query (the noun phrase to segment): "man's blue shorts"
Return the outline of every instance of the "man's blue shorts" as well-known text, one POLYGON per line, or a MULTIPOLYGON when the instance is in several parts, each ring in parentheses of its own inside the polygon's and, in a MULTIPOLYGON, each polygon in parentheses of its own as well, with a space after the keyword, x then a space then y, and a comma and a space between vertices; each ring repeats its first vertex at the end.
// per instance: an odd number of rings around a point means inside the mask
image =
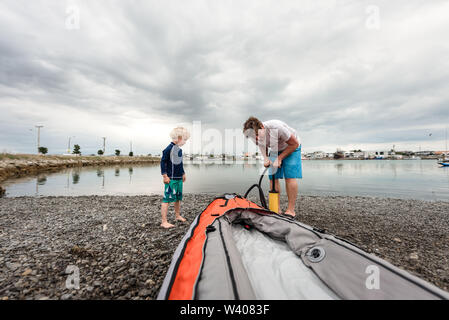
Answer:
MULTIPOLYGON (((272 173, 274 169, 275 174, 274 178, 277 179, 290 179, 288 178, 302 179, 302 171, 301 150, 301 146, 300 146, 282 161, 281 168, 274 168, 270 167, 269 172, 269 176, 270 180, 272 173)), ((271 162, 274 162, 279 154, 283 152, 274 153, 270 152, 270 158, 271 162)))

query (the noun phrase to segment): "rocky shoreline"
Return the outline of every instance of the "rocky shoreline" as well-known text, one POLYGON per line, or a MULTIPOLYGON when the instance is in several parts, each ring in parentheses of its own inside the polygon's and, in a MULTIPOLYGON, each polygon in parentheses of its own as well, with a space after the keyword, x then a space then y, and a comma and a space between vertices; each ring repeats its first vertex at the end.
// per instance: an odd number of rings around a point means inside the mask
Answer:
MULTIPOLYGON (((193 220, 216 195, 208 194, 186 194, 182 206, 182 212, 188 223, 174 222, 172 207, 168 216, 177 227, 169 230, 160 228, 160 196, 93 196, 71 197, 24 197, 0 199, 0 299, 155 299, 170 263, 174 251, 193 220), (73 274, 74 267, 79 271, 79 289, 66 287, 73 274)), ((435 202, 357 197, 333 197, 301 196, 297 206, 297 219, 302 222, 320 228, 349 240, 363 249, 380 257, 432 283, 447 291, 449 286, 449 202, 435 202)))
MULTIPOLYGON (((111 165, 134 164, 159 163, 161 158, 146 156, 74 156, 57 156, 35 155, 18 155, 0 154, 0 183, 8 179, 21 177, 44 172, 55 172, 65 168, 85 166, 104 166, 111 165)), ((0 197, 5 194, 5 190, 0 184, 0 197)))

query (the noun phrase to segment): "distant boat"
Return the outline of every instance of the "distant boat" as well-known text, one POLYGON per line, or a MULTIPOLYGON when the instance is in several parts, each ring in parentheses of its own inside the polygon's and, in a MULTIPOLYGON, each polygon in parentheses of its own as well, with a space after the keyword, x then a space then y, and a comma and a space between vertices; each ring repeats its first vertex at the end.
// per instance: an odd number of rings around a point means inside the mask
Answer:
POLYGON ((439 164, 443 167, 449 166, 449 159, 447 157, 447 149, 448 151, 447 144, 447 129, 446 127, 445 134, 445 138, 446 142, 445 147, 445 151, 443 157, 443 159, 439 159, 438 161, 438 165, 439 164))
POLYGON ((202 161, 210 159, 206 156, 197 156, 193 158, 195 159, 194 160, 198 161, 202 161))
POLYGON ((338 151, 334 153, 334 159, 339 159, 344 158, 344 153, 340 151, 338 151))

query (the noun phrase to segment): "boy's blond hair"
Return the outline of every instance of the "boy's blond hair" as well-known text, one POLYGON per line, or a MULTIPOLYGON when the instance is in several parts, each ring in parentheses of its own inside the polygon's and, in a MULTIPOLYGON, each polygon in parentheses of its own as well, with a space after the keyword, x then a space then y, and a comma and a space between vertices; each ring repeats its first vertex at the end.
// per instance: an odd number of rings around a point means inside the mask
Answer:
POLYGON ((182 137, 184 141, 188 140, 190 138, 190 134, 186 128, 182 127, 176 127, 170 132, 170 136, 173 141, 178 140, 180 136, 181 137, 182 137))

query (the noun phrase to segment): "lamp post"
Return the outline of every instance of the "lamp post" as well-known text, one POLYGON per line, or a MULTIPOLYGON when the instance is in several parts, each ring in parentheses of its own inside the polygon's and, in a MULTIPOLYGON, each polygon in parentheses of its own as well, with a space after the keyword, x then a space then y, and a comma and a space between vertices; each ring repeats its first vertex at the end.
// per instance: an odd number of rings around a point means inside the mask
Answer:
POLYGON ((103 139, 103 155, 105 155, 105 145, 106 137, 102 137, 103 139))
POLYGON ((37 145, 37 152, 39 155, 40 141, 40 129, 44 127, 45 126, 39 125, 34 126, 38 129, 37 145))
POLYGON ((68 154, 72 153, 71 152, 71 138, 75 138, 75 136, 70 136, 68 139, 68 154))

